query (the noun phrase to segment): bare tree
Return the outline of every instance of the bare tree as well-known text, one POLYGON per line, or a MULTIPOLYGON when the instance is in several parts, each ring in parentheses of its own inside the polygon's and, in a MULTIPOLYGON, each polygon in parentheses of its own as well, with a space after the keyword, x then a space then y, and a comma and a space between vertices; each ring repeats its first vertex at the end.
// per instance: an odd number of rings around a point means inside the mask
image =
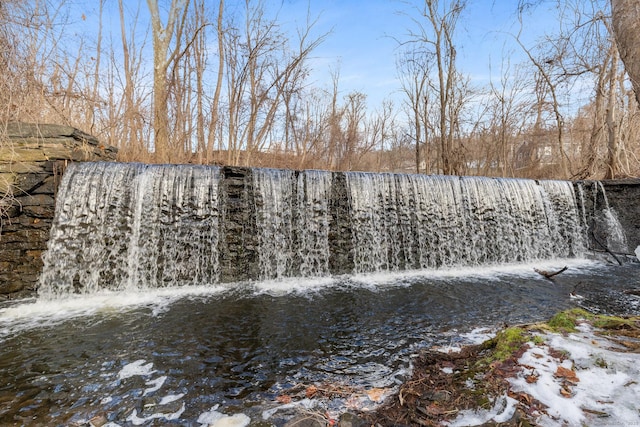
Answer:
POLYGON ((426 60, 431 62, 436 78, 429 81, 430 90, 434 92, 436 98, 435 107, 429 112, 436 117, 434 131, 438 149, 438 162, 439 170, 445 174, 457 173, 462 166, 454 142, 455 133, 459 126, 459 119, 457 115, 461 110, 460 101, 464 102, 463 89, 465 83, 457 69, 456 62, 457 51, 454 41, 454 35, 457 23, 466 5, 466 0, 425 0, 423 7, 416 9, 418 17, 412 18, 415 25, 414 29, 410 31, 409 40, 406 44, 418 52, 423 53, 427 56, 426 60))
POLYGON ((640 104, 640 10, 636 1, 632 0, 611 0, 613 30, 615 35, 615 39, 620 55, 633 86, 637 100, 640 104))
POLYGON ((211 118, 207 140, 207 154, 206 158, 207 164, 213 160, 213 154, 215 138, 216 133, 219 127, 219 120, 218 118, 220 106, 220 101, 223 79, 225 64, 224 37, 225 36, 223 24, 224 10, 224 0, 219 0, 218 9, 218 13, 216 23, 216 30, 218 53, 218 65, 216 77, 216 85, 210 109, 211 113, 211 118))
MULTIPOLYGON (((542 61, 533 54, 531 49, 527 48, 521 40, 519 33, 515 38, 516 41, 528 57, 534 67, 539 78, 537 86, 538 88, 538 93, 548 93, 551 99, 550 105, 555 118, 557 135, 557 147, 559 155, 561 175, 564 179, 570 177, 569 168, 569 158, 565 150, 564 131, 565 121, 561 110, 560 99, 558 93, 558 82, 554 80, 549 68, 553 64, 553 60, 542 61)), ((544 102, 539 102, 539 107, 538 111, 540 112, 544 102)), ((540 124, 540 114, 538 114, 538 119, 536 123, 540 124)), ((541 101, 543 101, 545 97, 540 97, 541 101)))
MULTIPOLYGON (((308 74, 307 61, 311 53, 324 39, 325 35, 313 36, 312 31, 316 21, 308 18, 304 26, 298 29, 298 38, 293 46, 281 29, 277 21, 268 17, 263 3, 259 1, 246 0, 244 21, 242 26, 229 25, 229 29, 225 34, 225 57, 226 69, 225 76, 228 108, 225 135, 228 140, 228 164, 239 164, 242 152, 245 156, 242 163, 247 164, 252 156, 268 146, 270 137, 276 132, 277 117, 283 109, 290 92, 299 90, 308 74)), ((282 126, 283 133, 287 126, 282 126)))
POLYGON ((425 173, 431 173, 431 155, 428 140, 428 135, 430 127, 428 111, 431 106, 430 95, 430 77, 432 58, 431 52, 427 52, 415 50, 407 50, 398 57, 396 64, 402 89, 405 95, 405 104, 412 133, 411 137, 415 142, 415 172, 420 174, 423 161, 425 173))
POLYGON ((168 82, 168 72, 179 51, 172 43, 179 43, 182 38, 189 0, 172 0, 169 8, 167 22, 163 23, 160 14, 158 0, 146 0, 150 12, 154 54, 153 65, 154 74, 153 79, 153 113, 154 141, 156 160, 160 162, 170 161, 171 155, 169 144, 169 118, 168 99, 169 95, 168 82))

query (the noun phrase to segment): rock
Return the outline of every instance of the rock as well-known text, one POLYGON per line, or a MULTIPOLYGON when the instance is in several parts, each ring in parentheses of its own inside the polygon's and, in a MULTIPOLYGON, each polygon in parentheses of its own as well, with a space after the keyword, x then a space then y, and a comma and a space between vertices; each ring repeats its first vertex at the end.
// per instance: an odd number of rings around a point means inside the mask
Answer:
POLYGON ((76 130, 69 126, 50 124, 40 124, 17 122, 7 124, 6 129, 6 133, 9 138, 29 138, 33 137, 46 138, 50 138, 62 136, 72 136, 76 130))
POLYGON ((338 423, 338 427, 366 427, 370 426, 370 424, 356 415, 352 413, 346 412, 340 416, 338 423))
POLYGON ((68 161, 76 160, 105 161, 115 160, 117 149, 100 144, 96 138, 69 126, 25 123, 9 123, 6 128, 7 141, 0 148, 0 295, 23 295, 36 287, 42 266, 42 252, 46 247, 54 214, 56 190, 68 161))
POLYGON ((327 424, 326 419, 320 415, 308 414, 302 414, 296 416, 284 424, 284 427, 325 427, 327 424))

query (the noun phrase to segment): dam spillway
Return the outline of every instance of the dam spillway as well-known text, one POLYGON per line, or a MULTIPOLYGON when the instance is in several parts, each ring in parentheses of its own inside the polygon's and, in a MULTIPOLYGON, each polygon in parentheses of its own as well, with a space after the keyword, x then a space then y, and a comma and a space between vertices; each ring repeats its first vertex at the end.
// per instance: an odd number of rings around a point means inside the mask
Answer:
POLYGON ((541 181, 497 178, 260 169, 182 165, 151 165, 119 163, 82 163, 70 165, 61 183, 48 250, 45 254, 40 294, 90 293, 100 289, 139 289, 237 281, 326 276, 330 275, 516 263, 581 256, 585 249, 585 234, 572 183, 565 181, 541 181))

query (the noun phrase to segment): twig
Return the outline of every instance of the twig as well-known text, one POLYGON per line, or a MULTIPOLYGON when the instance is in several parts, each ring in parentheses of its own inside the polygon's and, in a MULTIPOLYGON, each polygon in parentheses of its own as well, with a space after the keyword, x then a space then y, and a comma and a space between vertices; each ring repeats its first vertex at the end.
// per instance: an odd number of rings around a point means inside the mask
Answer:
POLYGON ((599 245, 617 261, 619 265, 623 265, 623 264, 617 256, 604 244, 596 237, 594 231, 593 233, 593 229, 590 234, 595 242, 599 245))
POLYGON ((566 265, 565 267, 559 270, 554 272, 550 272, 544 271, 534 268, 534 272, 535 271, 546 278, 550 280, 555 276, 562 273, 568 269, 566 265))

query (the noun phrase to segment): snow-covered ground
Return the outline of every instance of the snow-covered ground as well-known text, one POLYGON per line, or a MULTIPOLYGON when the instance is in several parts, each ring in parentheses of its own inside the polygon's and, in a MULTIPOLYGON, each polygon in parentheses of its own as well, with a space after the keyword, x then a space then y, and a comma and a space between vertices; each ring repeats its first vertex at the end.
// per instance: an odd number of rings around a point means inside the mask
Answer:
MULTIPOLYGON (((510 396, 529 396, 543 404, 545 408, 530 414, 538 425, 546 426, 640 426, 640 354, 627 351, 619 345, 594 333, 593 327, 587 323, 581 323, 577 332, 566 335, 551 333, 539 334, 545 341, 541 344, 529 343, 530 348, 519 358, 520 372, 515 378, 510 379, 510 396)), ((488 421, 503 422, 511 419, 516 409, 517 400, 506 395, 496 399, 494 407, 490 410, 472 411, 462 411, 450 426, 470 426, 482 424, 488 421)))

